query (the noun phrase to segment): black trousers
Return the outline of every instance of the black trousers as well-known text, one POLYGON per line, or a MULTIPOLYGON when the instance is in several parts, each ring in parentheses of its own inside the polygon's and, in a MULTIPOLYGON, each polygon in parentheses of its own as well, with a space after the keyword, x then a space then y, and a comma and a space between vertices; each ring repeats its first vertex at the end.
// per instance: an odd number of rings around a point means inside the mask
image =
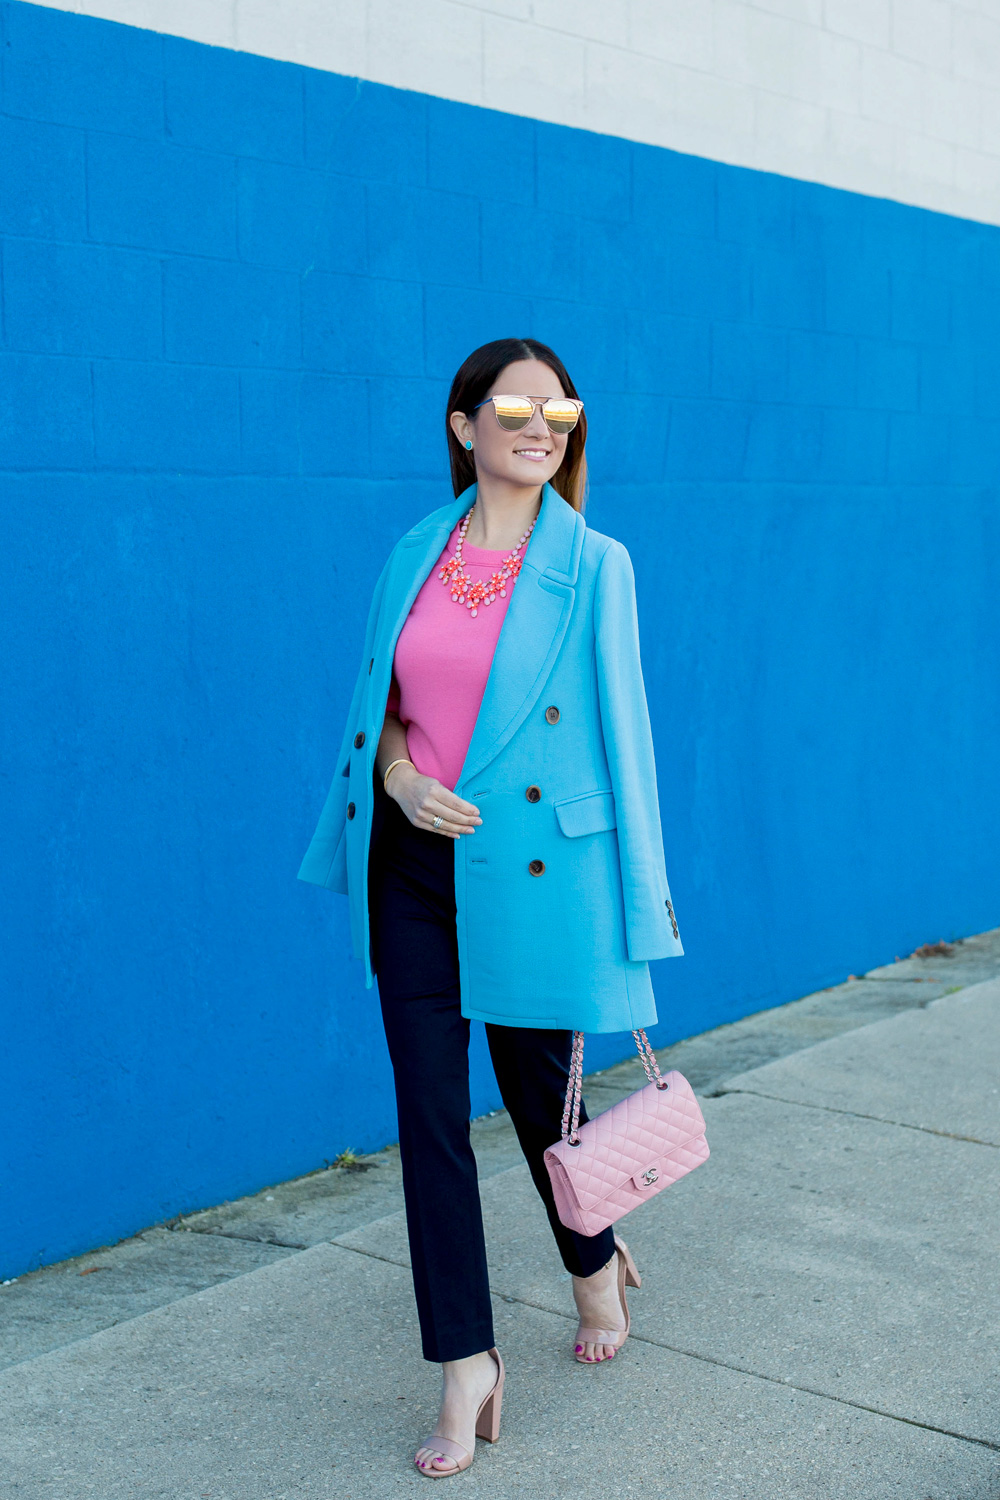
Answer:
MULTIPOLYGON (((452 841, 412 825, 376 779, 377 810, 369 863, 371 942, 386 1036, 394 1071, 403 1182, 414 1286, 425 1359, 437 1362, 462 1358, 494 1346, 494 1334, 476 1163, 470 1140, 469 1021, 461 1017, 452 841)), ((571 1031, 486 1025, 487 1039, 499 1087, 536 1187, 544 1203, 563 1264, 570 1273, 585 1277, 599 1270, 615 1253, 612 1229, 590 1238, 563 1227, 556 1213, 542 1152, 559 1137, 572 1043, 571 1031)), ((510 937, 498 931, 498 943, 510 937)))

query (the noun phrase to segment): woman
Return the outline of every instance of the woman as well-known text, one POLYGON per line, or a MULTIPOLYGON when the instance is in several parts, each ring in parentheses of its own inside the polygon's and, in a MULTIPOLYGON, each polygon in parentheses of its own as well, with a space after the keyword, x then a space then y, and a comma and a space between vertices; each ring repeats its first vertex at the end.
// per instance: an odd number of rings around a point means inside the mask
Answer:
POLYGON ((573 1031, 628 1031, 656 1021, 647 961, 681 953, 663 862, 652 745, 639 658, 632 568, 625 547, 584 525, 586 421, 573 384, 554 351, 533 340, 504 339, 475 350, 458 371, 447 405, 447 431, 455 498, 399 540, 375 586, 361 668, 330 793, 299 877, 349 895, 354 949, 377 984, 395 1079, 407 1223, 424 1357, 443 1364, 443 1398, 437 1427, 414 1460, 432 1478, 457 1473, 472 1462, 476 1434, 496 1438, 504 1367, 495 1349, 476 1167, 469 1140, 468 1019, 484 1020, 498 1083, 572 1282, 580 1323, 574 1348, 581 1363, 611 1360, 628 1335, 625 1279, 639 1283, 627 1251, 609 1229, 591 1239, 567 1230, 558 1220, 542 1155, 560 1134, 573 1031))

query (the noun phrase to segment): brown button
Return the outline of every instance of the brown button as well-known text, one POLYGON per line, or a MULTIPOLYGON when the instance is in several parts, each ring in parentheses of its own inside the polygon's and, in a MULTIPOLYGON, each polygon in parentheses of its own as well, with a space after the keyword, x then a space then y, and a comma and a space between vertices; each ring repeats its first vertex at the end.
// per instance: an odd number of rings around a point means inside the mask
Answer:
POLYGON ((528 867, 529 871, 532 876, 541 876, 545 870, 545 865, 543 861, 539 859, 535 859, 530 862, 528 867))
POLYGON ((537 803, 541 797, 541 791, 539 787, 535 785, 531 785, 526 790, 525 794, 528 801, 532 803, 537 803))
POLYGON ((349 802, 347 806, 346 812, 348 820, 352 820, 354 818, 356 809, 355 803, 349 802))
POLYGON ((354 744, 355 748, 361 748, 365 742, 365 734, 363 731, 359 731, 354 738, 354 744))
POLYGON ((560 718, 560 710, 554 705, 550 705, 545 710, 545 717, 548 723, 553 724, 557 723, 560 718))

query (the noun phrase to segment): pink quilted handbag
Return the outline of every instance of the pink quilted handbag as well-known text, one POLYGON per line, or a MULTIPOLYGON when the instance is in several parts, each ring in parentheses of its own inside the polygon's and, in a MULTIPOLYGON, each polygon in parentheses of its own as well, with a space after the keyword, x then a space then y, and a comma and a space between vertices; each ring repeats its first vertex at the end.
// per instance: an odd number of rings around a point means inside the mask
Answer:
POLYGON ((591 1237, 704 1162, 710 1156, 703 1117, 689 1082, 675 1069, 662 1076, 644 1029, 633 1033, 649 1084, 580 1127, 579 1118, 582 1089, 584 1033, 575 1032, 560 1140, 543 1153, 551 1181, 558 1215, 564 1226, 591 1237))

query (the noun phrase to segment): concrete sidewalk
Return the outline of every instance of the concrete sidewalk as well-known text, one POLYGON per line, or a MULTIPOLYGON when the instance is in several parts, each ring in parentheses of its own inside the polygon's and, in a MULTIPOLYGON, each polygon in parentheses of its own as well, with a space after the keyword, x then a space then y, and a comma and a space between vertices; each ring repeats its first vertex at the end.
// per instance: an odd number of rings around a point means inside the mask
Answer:
MULTIPOLYGON (((1000 1493, 1000 1410, 995 1352, 1000 1316, 996 1270, 1000 1193, 1000 980, 992 979, 803 1047, 801 1033, 823 1005, 780 1020, 779 1034, 800 1031, 799 1050, 726 1078, 698 1079, 713 1155, 706 1165, 643 1207, 622 1226, 645 1279, 631 1298, 634 1331, 624 1354, 606 1369, 576 1366, 569 1351, 575 1326, 570 1290, 524 1165, 506 1164, 504 1120, 491 1121, 496 1151, 483 1187, 498 1330, 510 1374, 500 1444, 480 1446, 462 1493, 503 1498, 519 1494, 719 1497, 743 1500, 996 1500, 1000 1493)), ((273 1257, 253 1270, 12 1366, 0 1378, 4 1459, 0 1493, 22 1500, 126 1500, 363 1500, 426 1484, 408 1459, 435 1419, 438 1379, 418 1354, 403 1218, 398 1209, 372 1218, 381 1187, 371 1187, 366 1213, 354 1193, 336 1231, 298 1254, 287 1245, 239 1240, 242 1251, 273 1257)), ((637 1085, 631 1064, 592 1080, 586 1094, 595 1110, 637 1085)), ((329 1212, 318 1197, 298 1211, 306 1234, 329 1212)), ((226 1230, 194 1235, 173 1234, 177 1243, 222 1244, 226 1230)), ((900 975, 892 984, 915 984, 927 974, 900 975)))

